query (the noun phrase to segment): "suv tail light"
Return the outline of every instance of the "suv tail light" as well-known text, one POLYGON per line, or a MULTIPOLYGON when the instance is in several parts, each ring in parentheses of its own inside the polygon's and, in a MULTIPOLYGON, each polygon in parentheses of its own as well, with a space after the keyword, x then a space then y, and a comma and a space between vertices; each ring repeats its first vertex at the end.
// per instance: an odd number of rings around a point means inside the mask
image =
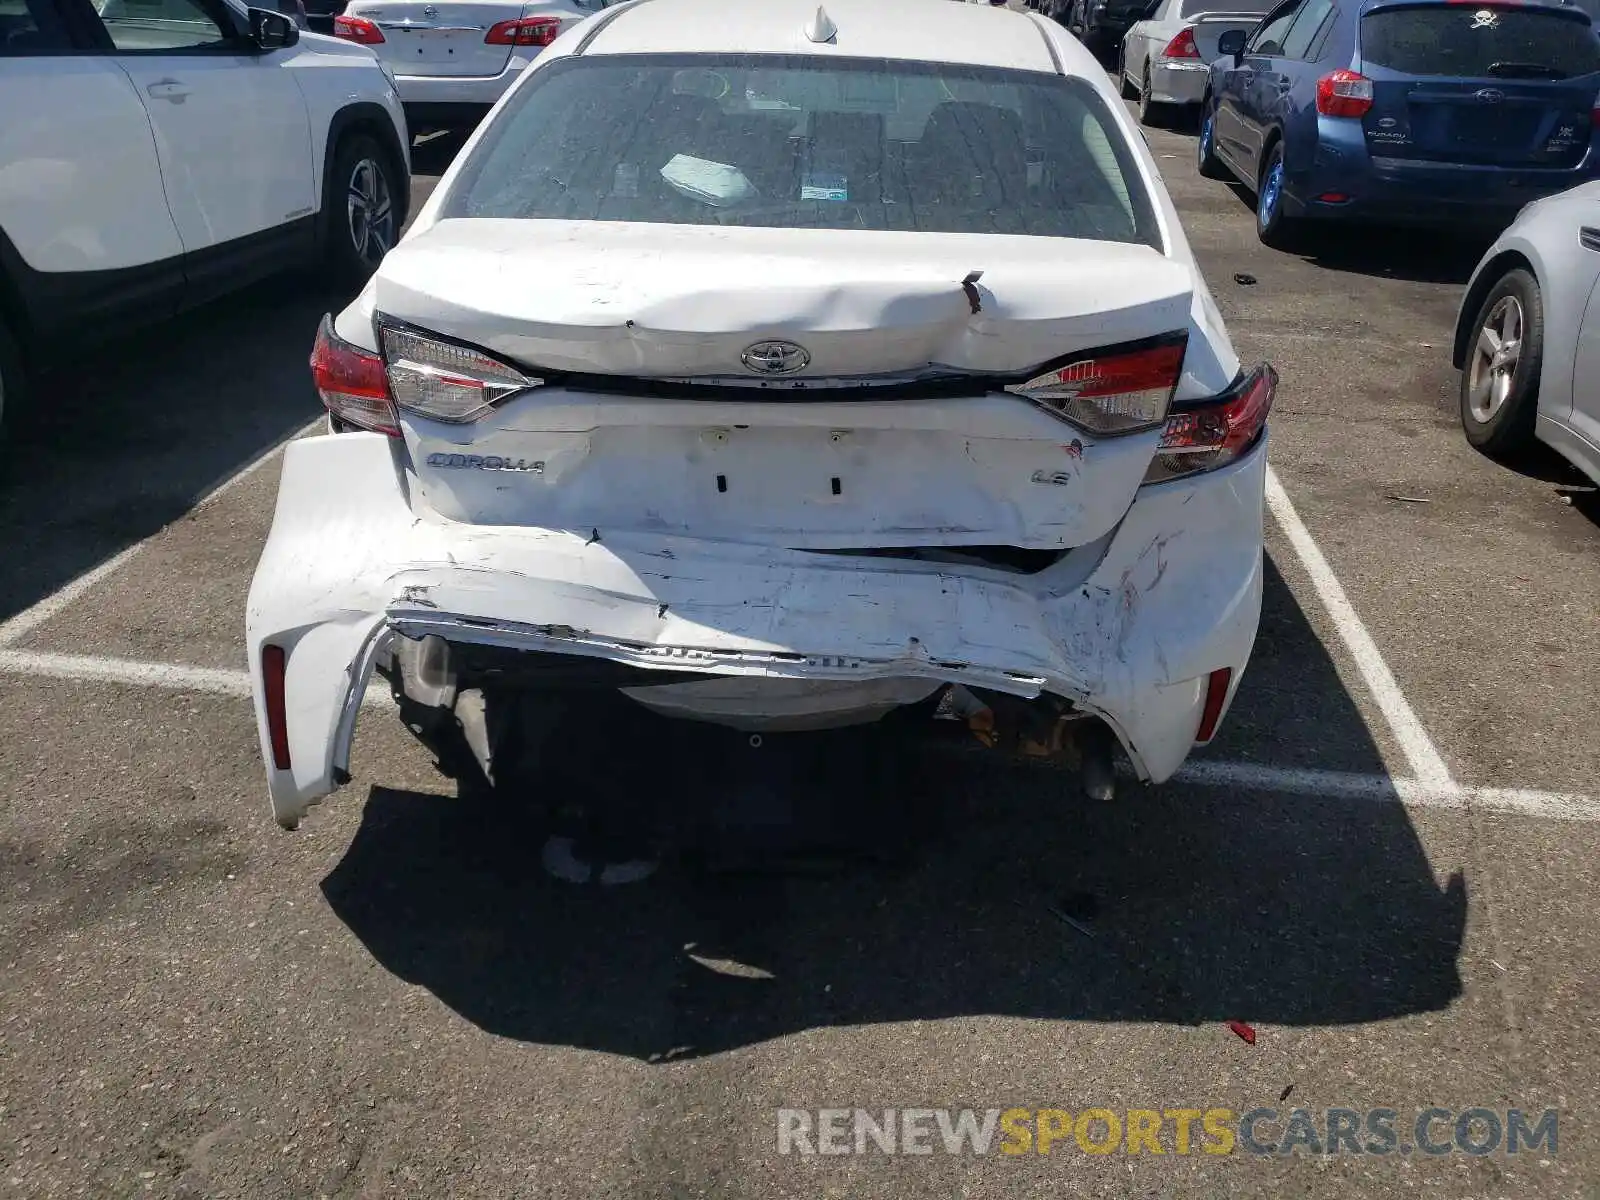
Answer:
POLYGON ((1172 59, 1199 59, 1201 56, 1197 46, 1192 28, 1185 28, 1173 37, 1161 52, 1161 57, 1172 59))
POLYGON ((497 23, 487 33, 484 43, 492 45, 545 47, 551 44, 560 32, 560 19, 548 17, 536 17, 507 20, 497 23))
POLYGON ((363 17, 341 15, 334 16, 333 35, 337 38, 364 45, 377 45, 385 42, 385 37, 375 22, 363 17))
POLYGON ((1252 447, 1263 430, 1275 396, 1278 374, 1270 364, 1262 363, 1219 397, 1203 401, 1185 403, 1168 417, 1156 455, 1143 482, 1156 483, 1215 469, 1234 461, 1252 447))
POLYGON ((1591 110, 1591 123, 1593 127, 1600 128, 1600 96, 1597 97, 1591 110))
POLYGON ((1338 69, 1318 79, 1316 94, 1316 108, 1319 114, 1326 116, 1360 118, 1372 109, 1374 92, 1372 81, 1356 72, 1346 69, 1338 69))
POLYGON ((389 391, 382 360, 377 356, 338 337, 334 330, 332 315, 325 315, 319 329, 310 362, 314 383, 325 406, 333 417, 350 425, 391 436, 399 436, 397 417, 389 391))
POLYGON ((544 383, 472 346, 446 341, 408 326, 379 322, 379 336, 389 395, 397 407, 433 420, 451 423, 470 423, 485 416, 504 399, 544 383))
POLYGON ((1158 426, 1164 418, 1180 376, 1186 348, 1186 334, 1160 339, 1155 345, 1110 348, 1079 357, 1020 384, 1006 386, 1006 391, 1030 400, 1055 415, 1094 434, 1111 435, 1130 433, 1158 426))

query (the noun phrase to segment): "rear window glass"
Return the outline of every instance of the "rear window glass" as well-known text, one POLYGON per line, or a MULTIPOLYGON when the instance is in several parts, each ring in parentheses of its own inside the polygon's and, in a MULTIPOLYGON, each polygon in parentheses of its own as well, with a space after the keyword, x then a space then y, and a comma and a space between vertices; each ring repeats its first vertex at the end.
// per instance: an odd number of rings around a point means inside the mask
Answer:
POLYGON ((1451 3, 1446 5, 1380 11, 1366 15, 1361 21, 1361 56, 1364 62, 1413 75, 1457 77, 1563 79, 1600 72, 1600 41, 1584 19, 1530 8, 1475 8, 1466 4, 1451 3))
POLYGON ((1124 137, 1092 87, 1083 81, 1039 73, 881 60, 830 60, 813 57, 624 55, 567 59, 544 68, 512 97, 468 158, 442 209, 444 216, 565 219, 773 227, 1011 234, 1161 244, 1153 210, 1124 137))
POLYGON ((1190 19, 1205 14, 1245 14, 1262 17, 1275 6, 1280 0, 1181 0, 1179 11, 1183 19, 1190 19))

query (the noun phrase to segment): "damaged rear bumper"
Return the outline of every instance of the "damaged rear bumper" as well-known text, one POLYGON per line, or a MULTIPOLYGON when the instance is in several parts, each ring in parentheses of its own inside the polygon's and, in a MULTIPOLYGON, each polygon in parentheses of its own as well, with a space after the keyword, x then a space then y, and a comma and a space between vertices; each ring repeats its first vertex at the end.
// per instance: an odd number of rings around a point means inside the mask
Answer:
POLYGON ((1028 697, 1054 693, 1103 718, 1120 738, 1140 777, 1160 782, 1175 773, 1194 744, 1210 672, 1229 667, 1236 689, 1256 633, 1260 609, 1265 442, 1227 469, 1143 489, 1114 531, 1037 574, 782 549, 666 536, 465 525, 414 513, 400 445, 376 434, 346 434, 300 440, 287 447, 273 527, 250 591, 246 629, 258 727, 275 818, 292 829, 311 805, 346 781, 354 723, 374 664, 396 636, 438 635, 451 642, 602 659, 663 672, 663 681, 695 675, 798 680, 936 680, 1028 697), (262 668, 264 647, 282 650, 281 702, 274 716, 262 668))

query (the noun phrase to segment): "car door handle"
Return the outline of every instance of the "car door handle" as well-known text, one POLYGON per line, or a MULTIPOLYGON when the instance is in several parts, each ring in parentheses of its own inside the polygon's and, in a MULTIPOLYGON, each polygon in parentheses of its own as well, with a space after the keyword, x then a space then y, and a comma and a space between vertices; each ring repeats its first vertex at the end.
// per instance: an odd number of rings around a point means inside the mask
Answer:
POLYGON ((180 81, 169 79, 164 79, 147 85, 146 90, 147 94, 153 98, 167 100, 180 103, 191 94, 188 86, 180 81))

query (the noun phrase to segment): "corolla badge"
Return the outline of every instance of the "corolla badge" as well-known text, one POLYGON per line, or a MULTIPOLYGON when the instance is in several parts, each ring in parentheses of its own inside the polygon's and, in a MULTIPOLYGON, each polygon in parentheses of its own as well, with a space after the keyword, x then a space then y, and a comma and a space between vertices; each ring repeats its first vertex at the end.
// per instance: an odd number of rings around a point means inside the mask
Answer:
POLYGON ((741 352, 741 362, 751 371, 765 375, 782 375, 795 373, 805 368, 810 362, 810 354, 805 348, 791 342, 774 340, 754 343, 741 352))
POLYGON ((431 453, 425 461, 429 467, 445 469, 462 469, 498 472, 508 472, 542 474, 545 468, 544 461, 493 455, 484 455, 453 453, 431 453))

